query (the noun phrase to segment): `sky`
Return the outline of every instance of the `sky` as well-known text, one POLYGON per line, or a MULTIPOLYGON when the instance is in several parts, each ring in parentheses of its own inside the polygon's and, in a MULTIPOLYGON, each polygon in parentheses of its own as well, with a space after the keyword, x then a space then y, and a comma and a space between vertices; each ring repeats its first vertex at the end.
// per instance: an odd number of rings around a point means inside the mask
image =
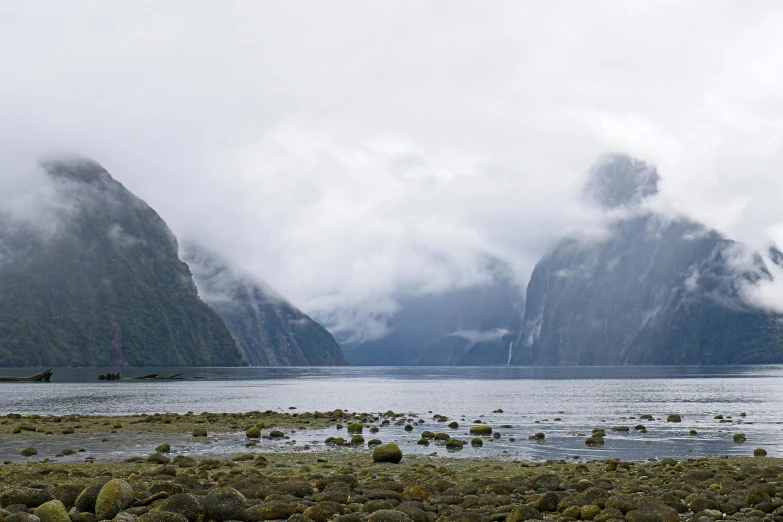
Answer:
POLYGON ((523 288, 534 265, 559 236, 582 233, 597 217, 578 200, 590 164, 607 152, 625 152, 658 166, 661 200, 669 211, 694 218, 758 249, 783 238, 783 4, 776 2, 559 1, 555 2, 371 1, 25 1, 0 1, 0 183, 11 188, 42 155, 77 154, 99 161, 114 177, 157 210, 180 238, 202 242, 268 283, 302 309, 317 316, 341 309, 357 323, 393 312, 399 292, 431 292, 483 282, 482 253, 494 254, 509 262, 523 288))

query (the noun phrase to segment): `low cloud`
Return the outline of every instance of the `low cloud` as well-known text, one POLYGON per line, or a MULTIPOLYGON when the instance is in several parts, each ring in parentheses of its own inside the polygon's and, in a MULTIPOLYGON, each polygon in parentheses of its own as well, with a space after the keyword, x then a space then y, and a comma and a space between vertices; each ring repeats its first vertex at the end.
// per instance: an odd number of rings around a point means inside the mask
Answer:
POLYGON ((508 261, 523 288, 535 263, 559 237, 600 238, 608 217, 580 202, 582 186, 592 163, 608 151, 623 151, 656 165, 661 176, 657 201, 667 216, 686 215, 759 250, 782 228, 783 92, 783 15, 776 1, 758 1, 749 6, 730 2, 576 3, 566 9, 550 4, 452 2, 447 13, 438 2, 400 1, 383 8, 364 2, 301 5, 238 0, 231 3, 158 4, 151 9, 127 2, 18 2, 0 6, 0 48, 16 50, 1 57, 4 80, 0 88, 0 210, 21 220, 57 230, 43 209, 52 193, 34 166, 37 158, 58 150, 91 157, 162 215, 178 237, 196 238, 273 287, 292 302, 337 329, 361 337, 382 334, 400 293, 435 292, 487 282, 479 257, 485 252, 508 261), (11 195, 32 187, 22 199, 11 195))
POLYGON ((485 331, 473 330, 458 330, 447 335, 449 336, 462 338, 468 340, 471 346, 475 344, 499 341, 510 332, 509 330, 500 328, 485 331))

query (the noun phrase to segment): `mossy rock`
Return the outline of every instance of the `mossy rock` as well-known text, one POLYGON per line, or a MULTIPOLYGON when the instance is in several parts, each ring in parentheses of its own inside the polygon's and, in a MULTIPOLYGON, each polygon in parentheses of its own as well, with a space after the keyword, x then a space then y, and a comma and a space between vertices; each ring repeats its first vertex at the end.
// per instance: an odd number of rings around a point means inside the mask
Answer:
POLYGON ((382 441, 379 439, 372 439, 368 441, 368 446, 382 445, 382 441))
POLYGON ((471 435, 478 436, 488 436, 492 435, 492 430, 491 426, 485 425, 476 425, 471 427, 469 431, 471 435))
POLYGON ((273 430, 269 432, 269 437, 273 439, 283 438, 286 436, 285 435, 282 431, 278 430, 273 430))
POLYGON ((374 449, 372 455, 373 461, 377 463, 391 463, 398 464, 402 459, 403 455, 398 445, 394 443, 389 443, 385 444, 381 444, 374 449))
POLYGON ((169 464, 171 461, 171 459, 164 455, 156 452, 147 457, 146 461, 153 462, 159 464, 169 464))
POLYGON ((646 431, 646 426, 642 425, 643 424, 639 424, 634 427, 634 429, 637 431, 642 431, 642 432, 646 431))
POLYGON ((54 496, 48 491, 43 489, 24 487, 6 489, 0 496, 0 504, 3 508, 17 504, 22 504, 30 508, 34 508, 39 506, 54 499, 54 496))
POLYGON ((230 487, 225 486, 211 489, 203 501, 206 518, 219 521, 232 520, 242 520, 246 506, 246 498, 237 490, 230 487))
POLYGON ((162 453, 167 453, 171 451, 171 447, 169 443, 165 443, 158 445, 155 449, 157 452, 162 453))
POLYGON ((733 441, 736 443, 743 443, 747 440, 745 434, 741 433, 735 433, 733 437, 733 441))
POLYGON ((719 420, 725 419, 723 418, 725 417, 721 414, 719 414, 714 416, 714 419, 719 420))
POLYGON ((523 504, 521 505, 515 505, 508 514, 506 518, 506 522, 522 522, 530 520, 542 520, 543 517, 539 511, 532 507, 523 504))
POLYGON ((351 422, 353 423, 349 423, 347 429, 349 434, 350 433, 361 434, 363 430, 364 426, 361 422, 351 422))
POLYGON ((590 504, 592 505, 586 505, 581 507, 580 512, 580 518, 583 520, 592 520, 601 513, 602 509, 599 506, 590 504))
POLYGON ((192 436, 195 437, 207 437, 208 433, 206 429, 204 428, 194 428, 192 431, 192 436))
POLYGON ((259 439, 261 436, 261 430, 256 426, 252 426, 246 430, 246 438, 255 439, 259 439))
POLYGON ((592 435, 596 437, 605 437, 606 433, 604 429, 600 428, 594 428, 592 431, 592 435))
POLYGON ((667 416, 667 422, 678 423, 682 422, 681 416, 678 414, 671 414, 667 416))
POLYGON ((268 520, 286 520, 293 515, 297 513, 297 506, 285 502, 276 500, 250 506, 244 513, 242 520, 249 522, 258 522, 268 520))
POLYGON ((765 449, 761 448, 756 448, 753 453, 754 457, 763 457, 767 456, 767 452, 765 449))
POLYGON ((58 500, 52 500, 41 505, 35 509, 34 515, 38 517, 41 522, 71 522, 64 504, 58 500))
POLYGON ((31 447, 26 447, 21 451, 21 455, 27 457, 33 456, 38 454, 38 452, 35 448, 31 447))
POLYGON ((446 443, 446 448, 452 450, 461 450, 465 444, 464 441, 458 439, 452 438, 450 438, 446 443))
POLYGON ((426 438, 422 437, 417 442, 418 445, 422 445, 427 446, 430 444, 430 440, 426 438))
POLYGON ((483 445, 483 439, 480 437, 475 437, 471 439, 471 446, 476 447, 482 447, 483 445))
POLYGON ((628 426, 614 426, 610 429, 613 431, 618 432, 629 432, 630 430, 628 426))
POLYGON ((448 424, 448 426, 449 428, 454 429, 458 429, 459 427, 459 423, 455 421, 453 421, 448 424))
POLYGON ((591 437, 587 437, 585 440, 585 444, 588 446, 603 446, 605 442, 604 437, 592 436, 591 437))
POLYGON ((379 427, 375 426, 372 426, 369 431, 374 434, 379 432, 380 431, 379 427))
POLYGON ((422 431, 421 437, 427 439, 434 439, 435 437, 435 433, 431 431, 424 431, 423 433, 422 431))
POLYGON ((433 436, 434 440, 445 441, 447 441, 452 437, 446 433, 437 433, 433 436))
POLYGON ((119 479, 113 479, 106 483, 101 489, 97 497, 95 505, 95 513, 97 520, 101 521, 114 518, 119 512, 131 506, 134 500, 134 494, 133 489, 127 481, 119 479))
POLYGON ((351 444, 356 444, 354 445, 363 444, 365 441, 364 436, 359 434, 355 434, 351 436, 351 444))
POLYGON ((78 497, 84 488, 84 484, 69 483, 71 484, 61 484, 53 490, 53 494, 56 499, 63 503, 66 510, 75 506, 75 502, 78 497))
POLYGON ((761 488, 757 487, 751 487, 746 496, 745 501, 747 505, 752 507, 760 503, 765 502, 770 502, 771 498, 769 494, 761 488))
POLYGON ((428 500, 432 492, 431 487, 424 483, 416 483, 407 485, 403 490, 401 497, 403 501, 408 501, 414 499, 420 499, 424 501, 428 500))
POLYGON ((372 513, 367 520, 369 522, 412 522, 412 519, 405 513, 401 511, 392 509, 379 509, 372 513))
POLYGON ((414 428, 413 427, 411 424, 406 424, 404 428, 404 429, 406 432, 410 432, 413 431, 414 428))
MULTIPOLYGON (((150 511, 143 514, 137 518, 137 522, 188 522, 188 520, 185 516, 178 513, 163 511, 150 511)), ((121 522, 130 521, 132 520, 118 517, 112 522, 121 522)))
POLYGON ((93 513, 95 510, 95 506, 98 494, 99 494, 103 484, 94 484, 86 487, 77 497, 74 506, 81 512, 88 512, 93 513))

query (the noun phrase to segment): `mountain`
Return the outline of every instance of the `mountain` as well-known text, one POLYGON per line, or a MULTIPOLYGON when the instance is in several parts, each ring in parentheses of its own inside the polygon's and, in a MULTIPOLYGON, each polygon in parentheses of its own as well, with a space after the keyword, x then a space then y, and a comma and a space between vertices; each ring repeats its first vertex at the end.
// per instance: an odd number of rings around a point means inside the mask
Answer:
POLYGON ((535 266, 527 289, 524 330, 511 358, 514 364, 545 365, 620 365, 633 364, 688 365, 774 363, 783 362, 783 328, 780 316, 748 305, 742 290, 772 277, 760 255, 700 224, 684 218, 670 218, 640 207, 644 199, 657 194, 658 173, 654 167, 622 154, 605 157, 592 169, 584 192, 586 200, 606 210, 625 210, 609 226, 606 235, 595 239, 565 238, 535 266))
POLYGON ((194 278, 203 298, 224 321, 234 337, 245 359, 253 366, 338 366, 347 364, 339 345, 328 331, 278 294, 264 283, 256 280, 235 268, 225 259, 197 244, 188 243, 183 250, 183 257, 193 270, 194 278))
POLYGON ((524 309, 524 298, 519 287, 515 282, 510 267, 498 259, 491 259, 486 266, 492 279, 489 283, 432 294, 400 295, 397 299, 400 309, 388 323, 390 333, 382 338, 359 343, 342 342, 344 352, 351 365, 412 366, 479 365, 506 365, 509 361, 511 343, 520 336, 524 309))
POLYGON ((69 160, 44 163, 45 182, 51 186, 52 201, 39 201, 38 215, 22 220, 0 210, 0 366, 233 366, 245 364, 233 338, 220 317, 200 299, 188 266, 179 259, 177 239, 156 212, 117 181, 100 164, 87 160, 69 160), (44 213, 47 217, 43 228, 40 222, 44 213))

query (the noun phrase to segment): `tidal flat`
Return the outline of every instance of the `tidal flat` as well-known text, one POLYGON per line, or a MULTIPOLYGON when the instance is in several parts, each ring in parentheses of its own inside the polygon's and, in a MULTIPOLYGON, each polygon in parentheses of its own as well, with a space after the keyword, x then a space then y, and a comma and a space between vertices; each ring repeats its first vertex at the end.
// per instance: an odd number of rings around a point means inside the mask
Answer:
POLYGON ((540 461, 562 459, 580 461, 613 458, 630 461, 669 457, 680 459, 689 457, 730 455, 748 456, 767 451, 766 439, 759 440, 752 416, 740 414, 711 416, 706 434, 704 418, 695 422, 691 415, 657 414, 618 415, 597 419, 593 424, 575 423, 564 411, 523 424, 512 422, 516 418, 499 408, 474 417, 436 413, 393 412, 360 413, 341 410, 305 412, 290 407, 287 411, 271 410, 240 413, 161 413, 112 416, 98 415, 69 415, 9 414, 0 417, 0 461, 15 463, 34 461, 77 463, 85 460, 118 462, 130 458, 154 453, 159 446, 167 445, 171 456, 184 455, 202 458, 222 458, 243 451, 282 453, 293 453, 334 451, 367 453, 379 442, 395 442, 407 455, 540 461))
POLYGON ((578 463, 564 461, 529 462, 489 459, 458 459, 405 454, 399 463, 375 462, 372 454, 355 452, 290 453, 239 453, 222 459, 179 456, 169 459, 163 452, 118 463, 85 463, 71 464, 35 462, 0 466, 0 516, 4 522, 94 522, 105 519, 120 522, 171 522, 288 520, 292 522, 516 522, 528 520, 659 522, 733 520, 768 522, 783 520, 782 462, 778 459, 763 457, 713 457, 627 462, 611 459, 578 463))
MULTIPOLYGON (((441 414, 319 412, 271 411, 242 413, 160 414, 109 417, 84 415, 49 416, 13 414, 0 417, 0 446, 15 453, 0 468, 0 519, 4 522, 94 522, 105 519, 120 522, 178 522, 290 520, 294 522, 504 522, 544 519, 643 522, 731 520, 783 521, 783 461, 767 456, 765 449, 746 446, 750 456, 672 457, 626 460, 588 453, 561 459, 527 460, 486 450, 499 440, 512 438, 513 427, 493 424, 490 417, 468 421, 451 419, 441 414), (293 437, 311 431, 321 437, 326 429, 336 433, 314 445, 294 444, 293 437), (396 433, 409 435, 415 443, 396 440, 396 433)), ((639 424, 629 427, 598 428, 572 437, 586 450, 611 446, 612 437, 643 431, 639 424)), ((546 444, 546 433, 540 431, 525 438, 528 444, 546 444)), ((649 414, 640 420, 652 425, 657 420, 649 414)), ((668 417, 660 422, 676 423, 678 419, 668 417)))

